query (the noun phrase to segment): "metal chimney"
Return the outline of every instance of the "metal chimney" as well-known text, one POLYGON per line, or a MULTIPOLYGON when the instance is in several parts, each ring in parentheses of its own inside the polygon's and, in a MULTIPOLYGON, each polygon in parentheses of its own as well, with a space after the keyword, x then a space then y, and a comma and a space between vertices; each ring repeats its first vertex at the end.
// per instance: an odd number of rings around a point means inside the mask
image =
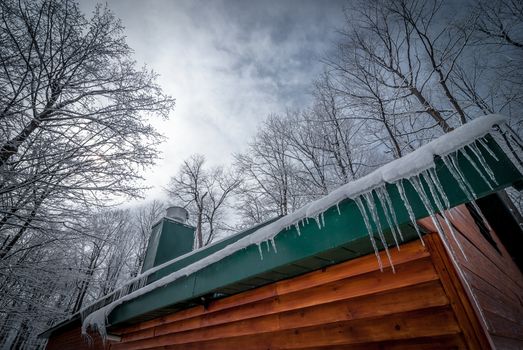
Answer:
MULTIPOLYGON (((142 268, 142 272, 185 254, 191 251, 193 247, 195 228, 187 224, 188 216, 188 211, 182 207, 176 206, 167 207, 164 218, 162 219, 152 227, 145 258, 142 268)), ((149 282, 156 279, 161 278, 159 271, 155 276, 150 278, 149 282)))
POLYGON ((171 206, 166 209, 166 217, 168 218, 184 224, 186 223, 189 217, 188 211, 184 208, 177 206, 171 206))

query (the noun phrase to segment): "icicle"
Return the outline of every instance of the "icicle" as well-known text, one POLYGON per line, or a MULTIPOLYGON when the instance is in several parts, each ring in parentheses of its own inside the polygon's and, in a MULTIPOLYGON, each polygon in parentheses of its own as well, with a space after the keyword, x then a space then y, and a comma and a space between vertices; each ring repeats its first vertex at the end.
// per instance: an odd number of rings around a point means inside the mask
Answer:
POLYGON ((478 213, 485 222, 488 222, 475 202, 476 194, 472 191, 470 193, 468 188, 470 188, 464 180, 464 177, 459 168, 451 156, 449 161, 446 156, 442 158, 442 159, 449 170, 458 183, 459 186, 466 196, 471 205, 475 208, 478 213))
POLYGON ((450 202, 441 184, 434 168, 430 168, 426 171, 429 175, 433 185, 436 187, 437 191, 442 199, 445 206, 445 209, 450 209, 451 207, 450 202))
POLYGON ((336 206, 338 214, 339 215, 341 215, 341 212, 339 206, 339 202, 336 202, 336 206))
POLYGON ((391 267, 394 274, 395 270, 392 260, 388 247, 388 243, 387 243, 384 235, 379 217, 374 199, 372 195, 372 191, 367 193, 363 194, 363 198, 364 198, 370 211, 373 220, 376 226, 380 240, 384 248, 391 267))
POLYGON ((491 148, 488 144, 488 140, 484 138, 479 138, 481 139, 477 139, 477 140, 489 154, 490 156, 494 158, 495 161, 499 161, 499 159, 491 148))
POLYGON ((468 160, 476 171, 480 176, 484 182, 488 185, 491 190, 493 189, 493 187, 489 180, 485 177, 483 173, 479 168, 475 161, 471 158, 469 154, 467 153, 465 148, 459 150, 462 155, 468 160))
POLYGON ((274 237, 272 237, 271 239, 270 237, 270 242, 272 246, 275 253, 277 253, 276 243, 275 242, 274 237))
POLYGON ((396 230, 393 224, 389 215, 388 210, 389 209, 384 197, 385 197, 383 193, 384 191, 386 194, 386 188, 384 187, 380 187, 376 189, 376 193, 378 197, 378 199, 384 212, 387 223, 391 231, 397 249, 400 250, 399 245, 397 238, 396 230))
POLYGON ((396 184, 399 193, 402 200, 407 211, 412 224, 414 227, 423 246, 425 246, 425 244, 418 226, 417 223, 416 219, 411 206, 406 195, 403 185, 402 180, 399 180, 396 184))
POLYGON ((295 224, 294 225, 294 226, 299 237, 300 235, 301 237, 301 232, 299 226, 299 222, 295 224))
POLYGON ((261 247, 261 243, 257 243, 257 245, 256 243, 260 257, 261 260, 263 260, 263 252, 261 247))
POLYGON ((321 222, 319 216, 320 215, 316 215, 315 217, 314 215, 314 219, 317 224, 317 225, 320 230, 322 229, 321 222))
POLYGON ((466 184, 463 179, 463 176, 459 170, 454 167, 458 165, 457 164, 455 165, 453 161, 453 156, 450 154, 442 158, 446 166, 450 172, 451 174, 457 182, 460 188, 464 193, 469 201, 473 201, 475 196, 475 194, 470 192, 466 184))
MULTIPOLYGON (((428 172, 423 172, 419 175, 424 179, 428 186, 437 208, 444 220, 447 226, 454 241, 458 247, 463 257, 468 260, 467 256, 463 248, 456 235, 452 225, 446 216, 443 206, 437 193, 436 187, 433 182, 428 172)), ((418 186, 422 187, 422 185, 419 179, 413 179, 414 181, 418 181, 418 186)))
POLYGON ((520 158, 514 148, 509 139, 506 135, 507 131, 500 126, 497 133, 491 133, 496 142, 505 154, 510 160, 520 173, 523 174, 523 164, 520 158))
POLYGON ((483 156, 483 155, 478 147, 475 143, 472 143, 467 146, 474 154, 478 159, 480 163, 480 164, 487 174, 492 182, 496 185, 498 185, 498 182, 491 168, 483 156))
POLYGON ((410 178, 411 185, 412 184, 419 196, 425 208, 429 214, 436 228, 441 239, 447 241, 447 239, 441 226, 434 214, 434 211, 426 193, 417 175, 410 178))
POLYGON ((361 214, 365 224, 372 245, 379 265, 380 271, 383 271, 383 267, 380 255, 373 235, 368 216, 367 215, 365 208, 361 200, 361 197, 357 196, 359 197, 354 198, 354 200, 361 214))
POLYGON ((323 211, 320 215, 322 227, 325 227, 325 222, 324 213, 323 211))
MULTIPOLYGON (((398 223, 396 213, 393 205, 387 190, 385 186, 383 186, 383 194, 388 207, 394 222, 394 224, 398 233, 400 237, 401 241, 404 241, 403 235, 398 223)), ((399 250, 399 245, 398 248, 399 250)))

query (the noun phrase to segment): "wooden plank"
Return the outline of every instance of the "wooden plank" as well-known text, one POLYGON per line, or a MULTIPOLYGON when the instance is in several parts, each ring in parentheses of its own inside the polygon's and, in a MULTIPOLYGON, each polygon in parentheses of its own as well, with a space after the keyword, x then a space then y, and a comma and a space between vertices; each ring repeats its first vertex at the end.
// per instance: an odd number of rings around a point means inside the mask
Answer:
POLYGON ((334 344, 338 345, 365 344, 374 342, 438 336, 448 334, 459 334, 460 330, 451 310, 448 308, 432 309, 422 312, 418 311, 398 314, 380 318, 359 320, 308 327, 276 332, 269 334, 258 334, 200 342, 181 344, 162 345, 157 338, 150 341, 143 349, 147 348, 162 347, 166 349, 212 349, 216 350, 235 349, 296 349, 318 347, 334 344))
MULTIPOLYGON (((505 272, 505 268, 506 263, 497 258, 497 264, 492 261, 486 256, 484 252, 474 245, 468 239, 464 237, 463 233, 455 228, 454 231, 462 247, 466 254, 466 258, 461 254, 460 249, 454 240, 448 239, 451 246, 455 253, 455 257, 458 262, 486 280, 501 288, 506 288, 508 292, 515 294, 523 290, 523 287, 518 284, 514 281, 518 277, 513 275, 509 275, 505 272)), ((432 228, 435 226, 426 218, 419 221, 426 228, 432 228)), ((440 218, 441 226, 447 237, 452 237, 447 226, 440 218)), ((484 240, 479 232, 476 232, 476 236, 480 237, 488 247, 482 247, 486 250, 490 249, 494 250, 486 240, 484 240)), ((452 219, 453 225, 461 221, 457 216, 452 219)), ((473 227, 476 227, 472 221, 473 227)))
POLYGON ((506 290, 502 291, 495 286, 486 281, 479 276, 477 276, 474 272, 470 271, 467 267, 463 267, 462 271, 463 271, 466 278, 470 285, 475 289, 483 291, 488 294, 495 297, 520 311, 523 310, 523 306, 520 302, 515 294, 511 293, 507 294, 506 290))
POLYGON ((460 220, 453 220, 453 223, 461 233, 465 236, 495 264, 502 268, 505 273, 510 276, 520 276, 518 283, 523 283, 521 279, 521 273, 517 267, 512 261, 508 253, 495 232, 490 226, 488 222, 485 222, 486 225, 492 238, 496 244, 498 251, 480 234, 479 229, 467 208, 463 205, 459 206, 460 207, 453 208, 452 213, 460 218, 460 220))
POLYGON ((441 241, 437 233, 432 233, 425 236, 425 240, 432 257, 434 264, 446 293, 450 300, 452 308, 463 331, 465 340, 469 348, 474 349, 491 349, 492 347, 486 334, 486 329, 479 319, 460 278, 441 241))
MULTIPOLYGON (((339 264, 333 265, 317 271, 304 275, 298 277, 294 279, 284 280, 277 283, 277 294, 281 295, 310 287, 345 278, 359 275, 378 270, 378 265, 376 257, 372 254, 365 256, 339 264)), ((402 246, 400 251, 392 248, 390 251, 394 264, 400 264, 426 257, 429 255, 425 247, 418 241, 414 241, 402 246)), ((389 265, 385 252, 381 251, 380 254, 384 267, 388 267, 389 265)))
MULTIPOLYGON (((486 264, 490 266, 495 265, 497 270, 496 274, 501 274, 505 281, 509 280, 518 287, 514 290, 523 290, 523 276, 498 238, 496 233, 486 224, 490 231, 491 236, 497 245, 499 252, 484 238, 468 210, 466 206, 462 205, 449 210, 450 214, 446 216, 451 220, 455 232, 459 234, 460 241, 463 244, 471 245, 482 254, 486 264)), ((419 221, 424 227, 429 228, 430 231, 437 232, 430 218, 426 218, 419 221)), ((475 259, 465 259, 458 253, 456 257, 462 264, 469 264, 475 259)), ((441 218, 440 220, 442 228, 446 231, 448 230, 447 226, 441 218)))
POLYGON ((492 330, 492 334, 503 337, 515 339, 520 341, 520 342, 523 347, 523 327, 520 322, 517 323, 502 317, 487 310, 484 310, 486 316, 489 320, 493 329, 492 330))
POLYGON ((400 340, 396 340, 380 342, 360 344, 335 346, 313 347, 305 347, 300 349, 315 350, 336 350, 355 349, 370 350, 374 349, 379 350, 434 350, 467 349, 466 345, 461 335, 446 335, 442 336, 438 336, 400 340))
MULTIPOLYGON (((490 336, 497 336, 505 339, 509 337, 520 337, 519 332, 523 327, 522 323, 523 317, 523 277, 500 242, 495 233, 491 230, 492 238, 497 242, 501 255, 481 234, 477 226, 466 208, 461 207, 453 209, 453 224, 457 228, 456 233, 467 255, 467 259, 456 252, 456 258, 464 275, 470 286, 471 290, 486 321, 485 330, 490 333, 489 338, 494 339, 490 336)), ((455 251, 457 252, 457 247, 451 239, 455 251)))
POLYGON ((458 253, 458 247, 454 246, 459 263, 463 266, 466 267, 485 280, 501 289, 506 290, 506 293, 517 295, 523 298, 523 287, 521 287, 517 284, 499 267, 486 258, 484 254, 471 244, 468 241, 460 239, 461 244, 466 253, 467 259, 458 253))
POLYGON ((474 289, 475 295, 481 306, 483 310, 485 310, 518 324, 523 330, 523 314, 521 305, 512 305, 496 297, 496 295, 487 294, 481 290, 474 289))
MULTIPOLYGON (((318 325, 347 320, 384 316, 389 314, 439 306, 447 305, 448 301, 439 282, 432 282, 384 293, 352 299, 290 311, 278 314, 276 318, 266 316, 253 319, 248 322, 255 324, 262 322, 266 318, 271 319, 279 330, 318 325)), ((214 327, 210 329, 199 328, 194 336, 197 339, 201 337, 198 333, 203 333, 207 337, 214 333, 219 337, 226 336, 227 331, 222 327, 214 327)), ((179 329, 169 328, 163 328, 159 335, 183 331, 179 329)), ((228 324, 241 324, 241 321, 228 324)), ((237 336, 241 334, 230 334, 230 336, 237 336)), ((235 332, 240 331, 233 328, 235 332)))
MULTIPOLYGON (((306 346, 298 349, 309 350, 396 350, 446 350, 467 349, 462 337, 457 333, 452 335, 448 335, 409 339, 405 339, 388 341, 357 344, 349 344, 329 346, 306 346)), ((205 345, 194 343, 188 345, 183 349, 217 349, 227 349, 223 344, 214 344, 205 345)), ((279 348, 270 345, 269 341, 263 342, 261 343, 248 345, 247 349, 269 349, 274 350, 279 348)), ((147 349, 154 350, 177 349, 181 347, 176 346, 157 347, 147 349)), ((239 348, 231 342, 230 349, 239 348)))
MULTIPOLYGON (((127 327, 120 327, 110 330, 116 334, 121 334, 139 331, 165 324, 219 311, 244 305, 294 292, 304 289, 347 278, 351 276, 355 276, 378 270, 377 260, 374 255, 368 255, 359 258, 335 265, 331 266, 290 279, 281 281, 211 302, 206 309, 202 306, 195 307, 162 317, 127 327)), ((430 255, 418 240, 402 245, 400 253, 396 250, 391 250, 392 257, 395 264, 400 264, 416 260, 430 255)), ((384 252, 382 252, 382 261, 386 267, 388 262, 384 252)))
POLYGON ((496 347, 496 349, 511 350, 523 350, 523 346, 521 343, 521 341, 510 338, 508 338, 500 336, 492 335, 492 338, 494 343, 496 347))
MULTIPOLYGON (((357 297, 365 295, 371 295, 421 283, 436 280, 437 276, 430 260, 426 258, 413 263, 408 263, 397 266, 396 274, 376 271, 372 273, 334 282, 324 285, 302 290, 298 292, 232 309, 228 309, 198 317, 162 325, 155 328, 155 335, 160 335, 192 329, 238 321, 256 317, 309 307, 357 297)), ((438 305, 448 302, 438 283, 429 285, 431 289, 428 293, 426 287, 414 288, 414 292, 426 293, 422 295, 431 299, 418 301, 420 303, 429 303, 433 301, 438 305)), ((148 332, 141 331, 132 334, 130 338, 124 336, 124 341, 150 337, 153 335, 148 332)), ((358 313, 355 303, 353 312, 358 313)), ((403 291, 408 294, 409 290, 403 291)))

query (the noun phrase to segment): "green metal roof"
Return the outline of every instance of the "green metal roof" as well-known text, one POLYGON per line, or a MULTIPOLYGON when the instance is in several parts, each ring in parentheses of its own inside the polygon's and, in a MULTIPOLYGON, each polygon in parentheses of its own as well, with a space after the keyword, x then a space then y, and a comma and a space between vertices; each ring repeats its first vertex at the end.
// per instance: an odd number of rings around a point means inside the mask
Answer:
MULTIPOLYGON (((298 233, 295 227, 279 232, 274 239, 277 251, 263 244, 263 260, 256 245, 251 245, 197 271, 119 305, 109 314, 108 324, 113 326, 130 324, 150 319, 198 304, 210 298, 222 297, 311 271, 321 267, 368 254, 373 252, 365 224, 354 200, 347 199, 339 203, 339 212, 335 205, 324 213, 324 227, 320 228, 313 219, 302 227, 298 233)), ((488 186, 468 159, 459 153, 457 158, 461 172, 479 198, 512 185, 520 186, 523 180, 523 176, 507 157, 503 150, 488 136, 493 154, 481 147, 481 154, 494 173, 498 184, 492 188, 488 186)), ((252 233, 257 227, 228 238, 215 245, 201 249, 178 259, 171 265, 157 272, 155 279, 187 266, 252 233)), ((469 201, 467 197, 441 159, 437 158, 435 171, 452 207, 469 201)), ((410 226, 410 219, 396 186, 387 184, 386 189, 391 199, 396 212, 396 216, 406 242, 418 238, 414 228, 410 226)), ((410 181, 401 180, 417 220, 430 215, 410 181)), ((378 203, 377 210, 388 243, 393 242, 384 212, 374 192, 372 193, 378 203)), ((57 325, 42 335, 48 336, 61 325, 57 325)), ((428 184, 421 180, 425 190, 429 192, 428 184)), ((371 223, 373 232, 377 231, 376 226, 371 223)), ((376 236, 376 243, 383 249, 376 236)), ((478 160, 476 155, 472 155, 473 160, 478 160)), ((100 306, 105 304, 102 298, 100 306)))
MULTIPOLYGON (((267 245, 267 249, 263 249, 263 260, 256 245, 252 245, 231 255, 192 274, 178 279, 169 284, 117 306, 109 315, 109 324, 114 325, 143 321, 200 303, 202 297, 222 296, 236 293, 342 261, 373 252, 364 222, 355 202, 348 199, 339 204, 339 213, 337 207, 332 207, 324 213, 325 226, 321 229, 313 219, 300 230, 300 234, 292 227, 279 233, 275 238, 276 251, 267 245)), ((522 181, 522 176, 505 154, 495 143, 491 142, 497 160, 482 148, 483 156, 494 172, 498 185, 491 189, 478 174, 470 162, 462 154, 458 155, 459 166, 475 193, 481 197, 522 181)), ((437 159, 435 171, 447 195, 452 207, 467 202, 467 197, 441 159, 437 159)), ((387 184, 386 188, 396 210, 396 215, 406 241, 417 238, 416 232, 410 225, 409 217, 396 186, 387 184)), ((409 181, 403 181, 406 193, 417 219, 425 217, 429 215, 417 193, 409 181)), ((203 248, 195 254, 179 261, 169 267, 169 271, 175 271, 215 251, 218 247, 203 248)), ((382 207, 378 207, 379 217, 388 242, 393 242, 382 207)), ((230 238, 219 247, 224 246, 248 234, 248 232, 230 238)), ((427 184, 423 183, 427 192, 429 192, 427 184)), ((374 233, 378 230, 373 226, 374 233)))

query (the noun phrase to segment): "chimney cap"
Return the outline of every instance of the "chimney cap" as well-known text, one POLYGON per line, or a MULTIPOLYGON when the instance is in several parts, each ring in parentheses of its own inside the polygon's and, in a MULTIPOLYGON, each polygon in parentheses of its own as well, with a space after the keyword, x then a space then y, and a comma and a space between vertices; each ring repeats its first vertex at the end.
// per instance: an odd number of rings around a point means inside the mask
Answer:
POLYGON ((168 218, 184 224, 186 223, 189 217, 189 213, 188 212, 185 208, 178 206, 171 206, 166 209, 166 217, 168 218))

